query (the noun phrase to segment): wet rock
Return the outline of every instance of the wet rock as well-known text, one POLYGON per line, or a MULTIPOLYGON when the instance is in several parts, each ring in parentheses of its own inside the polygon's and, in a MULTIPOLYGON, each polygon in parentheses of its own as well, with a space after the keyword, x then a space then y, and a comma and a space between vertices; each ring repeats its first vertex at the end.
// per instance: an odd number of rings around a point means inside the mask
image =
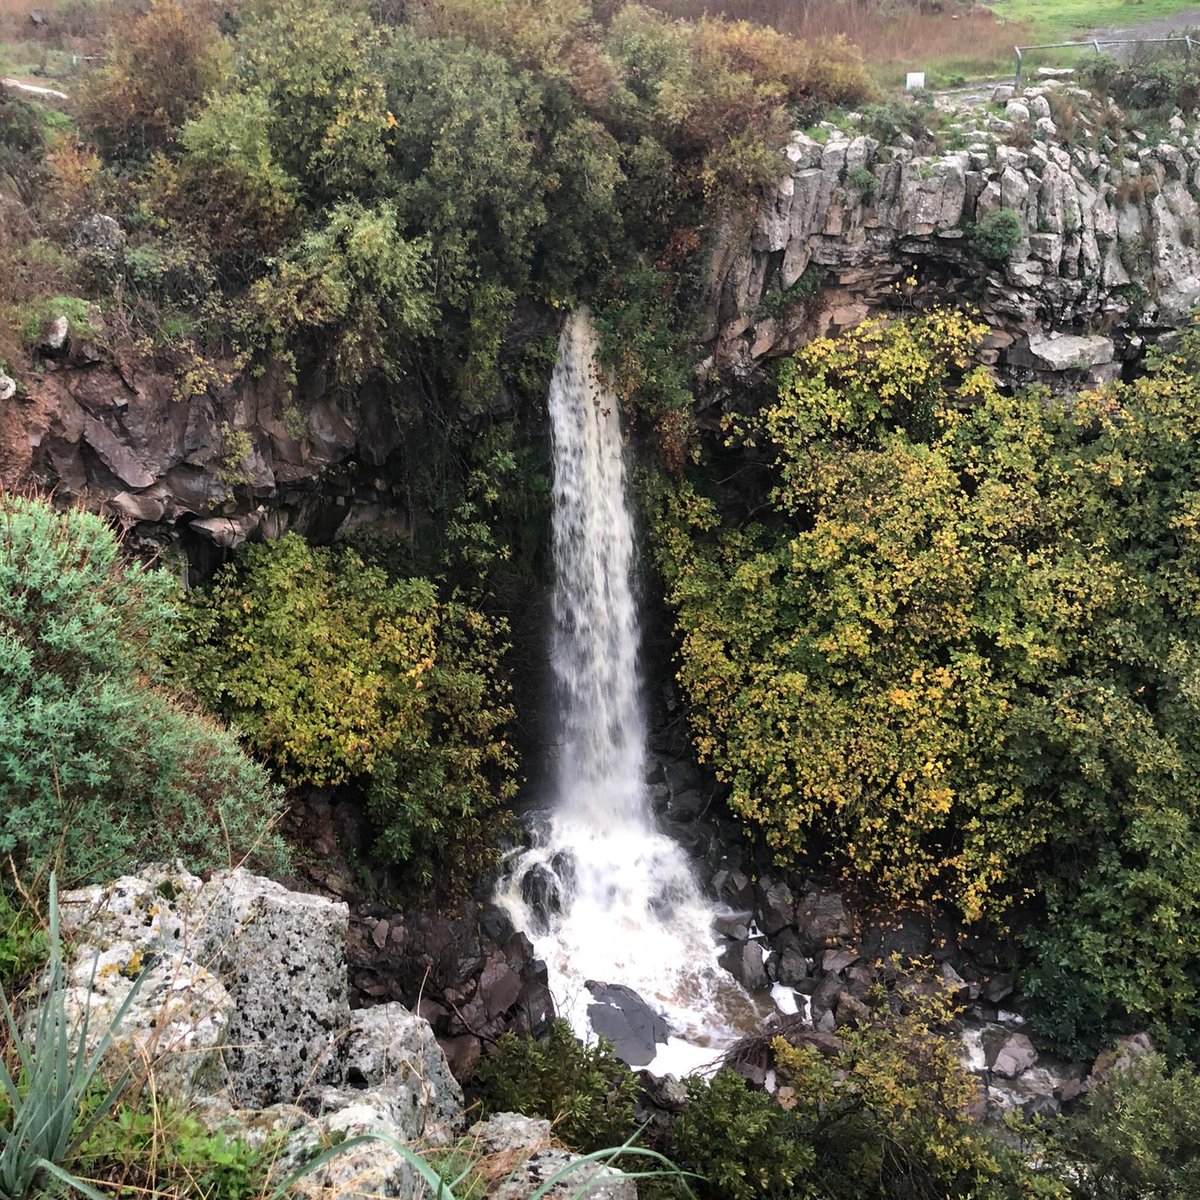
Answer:
POLYGON ((489 1018, 494 1018, 508 1011, 518 1000, 523 989, 522 977, 508 965, 499 951, 495 955, 485 966, 479 980, 479 993, 489 1018))
POLYGON ((638 993, 624 985, 587 981, 585 985, 596 1001, 587 1007, 589 1023, 594 1032, 610 1039, 614 1044, 615 1054, 630 1066, 644 1066, 651 1062, 658 1052, 658 1045, 665 1044, 669 1036, 669 1028, 661 1016, 652 1009, 638 993))
POLYGON ((741 913, 737 914, 722 914, 714 918, 713 927, 716 932, 724 937, 740 941, 748 940, 750 934, 748 913, 741 913))
POLYGON ((709 802, 699 790, 690 788, 671 795, 667 803, 667 811, 674 820, 687 821, 693 820, 703 812, 709 802))
POLYGON ((932 953, 932 928, 928 916, 922 913, 899 913, 892 919, 872 925, 863 935, 862 947, 863 957, 870 961, 887 962, 897 955, 902 961, 928 957, 932 953))
POLYGON ((758 910, 760 914, 763 928, 768 936, 772 937, 787 927, 796 925, 795 901, 792 891, 785 882, 764 880, 757 885, 758 910))
POLYGON ((812 966, 812 961, 794 949, 787 949, 779 957, 775 972, 779 983, 791 986, 798 984, 809 976, 812 966))
POLYGON ((995 1074, 1007 1078, 1014 1078, 1037 1063, 1037 1052, 1027 1035, 997 1027, 985 1032, 983 1036, 983 1045, 987 1067, 995 1074))
POLYGON ((990 1003, 997 1004, 1012 995, 1015 987, 1015 981, 1013 975, 1006 973, 999 973, 990 977, 983 986, 983 994, 990 1003))
POLYGON ((532 917, 532 932, 539 935, 544 934, 549 928, 553 918, 563 912, 563 894, 561 880, 548 866, 538 863, 527 871, 521 880, 521 896, 532 917))
POLYGON ((796 923, 805 949, 811 953, 849 940, 853 934, 853 926, 846 909, 843 898, 840 894, 813 891, 804 897, 797 908, 796 923))
POLYGON ((849 992, 841 992, 837 997, 834 1008, 836 1024, 838 1028, 844 1027, 859 1028, 869 1024, 871 1015, 870 1010, 866 1003, 849 992))
POLYGON ((720 955, 719 962, 726 969, 751 992, 767 988, 768 980, 765 969, 763 949, 761 944, 757 939, 733 944, 720 955))
POLYGON ((859 957, 857 952, 847 949, 825 950, 821 960, 822 970, 829 974, 838 974, 846 968, 858 961, 859 957))

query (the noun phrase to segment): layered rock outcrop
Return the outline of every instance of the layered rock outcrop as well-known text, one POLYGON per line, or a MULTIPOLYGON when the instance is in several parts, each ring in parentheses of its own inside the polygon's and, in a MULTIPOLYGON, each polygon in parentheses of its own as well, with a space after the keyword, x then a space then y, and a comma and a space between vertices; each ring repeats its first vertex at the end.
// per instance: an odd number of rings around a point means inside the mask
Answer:
POLYGON ((1056 91, 1073 106, 1093 98, 1060 82, 1010 97, 958 115, 947 139, 962 148, 921 153, 906 134, 887 146, 869 135, 827 124, 813 136, 796 132, 786 150, 790 169, 764 199, 748 234, 726 234, 713 258, 704 335, 719 366, 738 366, 790 350, 814 332, 839 332, 878 310, 942 300, 972 303, 992 328, 987 357, 1016 381, 1059 376, 1069 385, 1112 377, 1141 346, 1140 330, 1178 326, 1200 299, 1200 142, 1195 129, 1174 118, 1168 139, 1151 143, 1139 132, 1109 136, 1072 107, 1072 121, 1085 123, 1090 136, 1070 142, 1052 121, 1049 97, 1056 91), (998 262, 981 257, 970 231, 1003 207, 1019 215, 1023 232, 1011 253, 998 262))

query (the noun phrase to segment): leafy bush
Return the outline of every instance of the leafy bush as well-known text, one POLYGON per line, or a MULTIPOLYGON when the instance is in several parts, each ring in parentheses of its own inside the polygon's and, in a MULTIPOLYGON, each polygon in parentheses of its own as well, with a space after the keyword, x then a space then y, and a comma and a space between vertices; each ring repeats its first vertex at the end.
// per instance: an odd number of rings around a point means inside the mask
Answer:
POLYGON ((58 514, 45 501, 9 495, 0 498, 0 797, 0 848, 32 872, 56 861, 73 881, 111 875, 145 858, 148 845, 159 858, 183 857, 194 867, 226 865, 252 852, 265 865, 278 865, 283 854, 270 832, 281 799, 263 770, 241 753, 228 732, 181 706, 162 686, 161 656, 170 640, 175 616, 175 583, 166 573, 123 562, 117 540, 101 518, 77 511, 58 514))
POLYGON ((688 1104, 672 1131, 672 1151, 679 1166, 703 1178, 693 1186, 704 1200, 785 1200, 809 1194, 805 1181, 814 1164, 814 1150, 804 1140, 795 1120, 767 1093, 750 1087, 740 1075, 724 1070, 710 1081, 693 1076, 688 1081, 688 1104))
POLYGON ((636 1078, 625 1064, 611 1052, 611 1045, 603 1039, 587 1047, 576 1039, 567 1021, 555 1020, 544 1042, 506 1032, 498 1042, 495 1056, 482 1061, 476 1076, 481 1098, 486 1113, 510 1111, 550 1120, 556 1137, 575 1150, 587 1153, 625 1142, 634 1129, 633 1106, 639 1092, 636 1078))
POLYGON ((974 250, 982 257, 990 261, 1002 262, 1007 261, 1025 236, 1024 228, 1019 214, 1012 209, 1000 208, 990 212, 970 231, 970 242, 974 250))
POLYGON ((874 194, 878 187, 878 179, 867 167, 859 166, 850 171, 847 176, 847 184, 860 194, 865 200, 869 200, 874 194))
POLYGON ((1200 1079, 1193 1064, 1182 1063, 1171 1069, 1160 1055, 1149 1055, 1111 1073, 1091 1090, 1078 1109, 1069 1117, 1046 1129, 1049 1152, 1063 1177, 1071 1181, 1071 1194, 1084 1200, 1188 1200, 1200 1193, 1200 1079))
POLYGON ((507 626, 472 609, 457 594, 441 602, 431 582, 420 578, 393 581, 349 550, 315 550, 294 534, 269 545, 248 546, 216 576, 209 590, 192 592, 188 618, 192 638, 179 668, 200 697, 235 723, 259 750, 271 755, 287 784, 333 786, 351 783, 364 787, 378 835, 376 853, 383 862, 407 862, 431 877, 434 862, 448 883, 475 876, 495 854, 494 841, 514 789, 515 756, 506 735, 512 712, 499 668, 507 626))
POLYGON ((1200 951, 1200 760, 1196 741, 1200 636, 1194 479, 1200 470, 1195 335, 1144 380, 1057 403, 1037 393, 1003 397, 988 374, 968 366, 983 330, 955 313, 940 312, 810 342, 783 373, 780 400, 747 426, 746 437, 771 455, 775 485, 755 521, 722 523, 714 503, 688 486, 665 498, 656 541, 681 642, 681 682, 690 701, 695 746, 729 786, 732 809, 762 831, 781 857, 844 871, 888 896, 940 896, 970 919, 1006 914, 1035 897, 1039 919, 1024 936, 1041 1027, 1066 1051, 1095 1047, 1112 1027, 1152 1024, 1169 1044, 1196 1039, 1200 951))
POLYGON ((98 146, 110 156, 133 159, 170 146, 184 123, 225 76, 230 53, 215 24, 200 8, 171 0, 154 0, 147 12, 134 8, 119 11, 110 33, 103 66, 90 75, 81 89, 78 100, 81 120, 98 146))
POLYGON ((961 1046, 945 1029, 954 1012, 943 995, 927 997, 881 988, 871 997, 873 1018, 859 1029, 839 1031, 840 1044, 820 1048, 775 1037, 771 1049, 778 1087, 772 1096, 748 1086, 739 1075, 727 1070, 711 1081, 695 1078, 688 1082, 689 1103, 673 1129, 671 1152, 679 1165, 704 1177, 696 1190, 707 1200, 808 1197, 812 1200, 859 1200, 867 1195, 885 1200, 1006 1200, 1033 1194, 1065 1197, 1053 1180, 1038 1178, 970 1115, 978 1087, 960 1064, 961 1046))
POLYGON ((863 113, 863 131, 887 145, 903 134, 919 141, 931 136, 930 122, 935 114, 931 99, 906 97, 892 97, 882 103, 868 106, 863 113))

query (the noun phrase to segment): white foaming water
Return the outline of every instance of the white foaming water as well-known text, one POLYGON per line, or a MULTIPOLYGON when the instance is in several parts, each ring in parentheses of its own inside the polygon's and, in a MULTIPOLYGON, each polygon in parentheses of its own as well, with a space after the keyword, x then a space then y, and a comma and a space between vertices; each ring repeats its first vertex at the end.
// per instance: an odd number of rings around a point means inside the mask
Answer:
POLYGON ((552 531, 556 574, 551 662, 560 701, 558 756, 552 817, 539 843, 516 859, 499 898, 546 962, 556 1004, 581 1038, 589 1036, 587 980, 628 986, 664 1016, 673 1036, 650 1065, 655 1072, 687 1073, 713 1060, 756 1015, 752 1000, 718 964, 712 907, 703 899, 681 846, 657 830, 645 786, 646 730, 638 680, 639 628, 632 583, 636 559, 632 518, 627 503, 618 400, 598 379, 595 335, 588 312, 579 311, 566 320, 549 394, 554 474, 552 531))

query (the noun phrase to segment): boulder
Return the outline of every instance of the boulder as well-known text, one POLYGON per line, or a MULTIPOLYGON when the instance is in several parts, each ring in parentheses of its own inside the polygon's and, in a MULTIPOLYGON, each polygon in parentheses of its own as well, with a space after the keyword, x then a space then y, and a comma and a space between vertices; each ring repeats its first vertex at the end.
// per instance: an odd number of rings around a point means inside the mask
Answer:
POLYGON ((1081 371, 1112 363, 1115 357, 1114 342, 1109 338, 1097 335, 1075 335, 1050 332, 1030 335, 1026 349, 1030 365, 1037 369, 1056 372, 1081 371))
POLYGON ((587 981, 585 985, 596 1001, 587 1006, 588 1019, 594 1033, 608 1038, 613 1042, 615 1054, 630 1066, 646 1066, 656 1057, 659 1045, 667 1043, 670 1031, 664 1019, 651 1008, 638 993, 624 985, 587 981))
POLYGON ((85 219, 76 227, 73 238, 73 244, 83 265, 99 275, 112 275, 122 267, 127 239, 124 231, 115 219, 103 214, 93 214, 85 219))
POLYGON ((6 401, 11 399, 16 395, 17 389, 17 384, 12 378, 2 371, 0 371, 0 401, 6 401))
POLYGON ((371 1090, 386 1099, 391 1115, 406 1141, 421 1139, 436 1146, 447 1142, 462 1118, 463 1091, 448 1067, 447 1057, 435 1038, 430 1024, 394 1001, 351 1013, 349 1030, 338 1044, 338 1077, 341 1088, 371 1090))
POLYGON ((853 927, 841 894, 814 891, 806 895, 797 907, 796 923, 803 947, 810 953, 836 946, 850 939, 853 935, 853 927))
POLYGON ((763 929, 771 938, 785 928, 795 925, 796 918, 794 897, 786 882, 763 880, 756 887, 758 907, 763 929))
POLYGON ((995 1027, 984 1032, 983 1043, 986 1065, 994 1074, 1006 1078, 1015 1078, 1037 1063, 1038 1054, 1028 1036, 1023 1033, 1010 1031, 1001 1027, 995 1027))
POLYGON ((762 945, 757 939, 732 944, 719 956, 719 963, 750 991, 765 989, 768 984, 762 945))
POLYGON ((561 1172, 562 1179, 541 1194, 548 1200, 571 1200, 584 1194, 591 1200, 638 1200, 635 1182, 616 1169, 585 1161, 582 1157, 551 1146, 549 1121, 508 1113, 499 1113, 471 1127, 470 1133, 478 1152, 491 1158, 493 1167, 498 1172, 508 1168, 503 1181, 487 1193, 495 1200, 525 1200, 561 1172))
POLYGON ((1155 1046, 1152 1037, 1145 1031, 1117 1039, 1115 1046, 1102 1052, 1093 1063, 1089 1078, 1090 1082, 1101 1082, 1112 1072, 1127 1069, 1139 1058, 1154 1052, 1155 1046))

